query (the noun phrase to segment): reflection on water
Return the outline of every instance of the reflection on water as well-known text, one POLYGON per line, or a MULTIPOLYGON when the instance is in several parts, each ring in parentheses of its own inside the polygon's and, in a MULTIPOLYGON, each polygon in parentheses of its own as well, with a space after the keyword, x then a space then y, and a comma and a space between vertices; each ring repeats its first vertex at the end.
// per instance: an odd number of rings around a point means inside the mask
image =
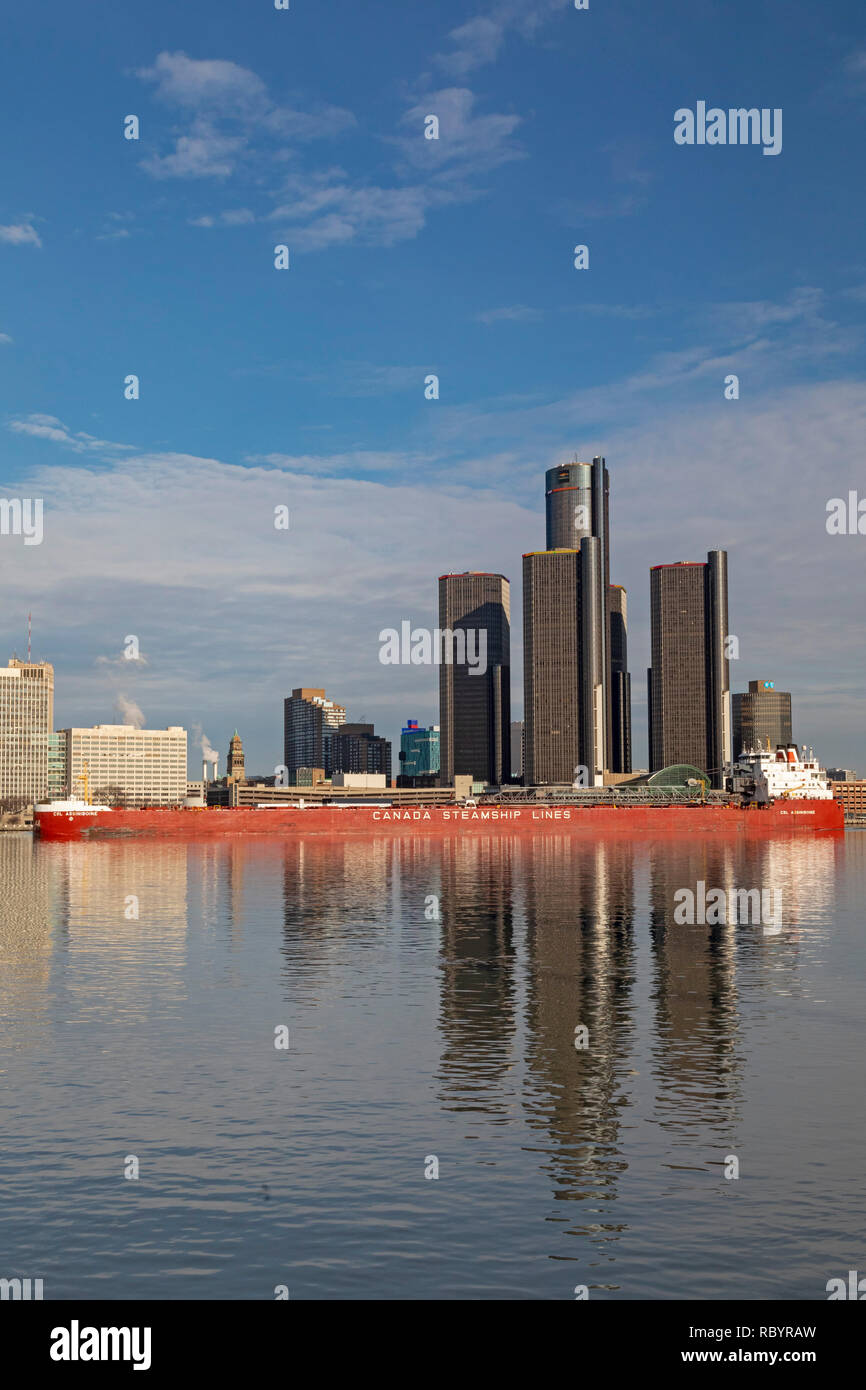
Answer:
POLYGON ((3 1277, 43 1277, 46 1297, 268 1298, 284 1282, 294 1297, 571 1297, 580 1283, 595 1297, 823 1297, 827 1278, 862 1261, 861 1149, 858 1065, 866 957, 860 909, 866 877, 866 835, 743 841, 708 836, 657 843, 520 836, 154 844, 40 845, 24 834, 0 836, 0 1101, 3 1277), (756 925, 676 925, 675 893, 696 886, 782 889, 784 926, 776 936, 756 925), (140 1156, 140 1181, 122 1179, 125 1154, 140 1156), (290 1027, 289 1052, 274 1049, 274 1028, 290 1027), (724 1178, 729 1154, 740 1160, 740 1179, 724 1178), (439 1180, 423 1177, 429 1155, 439 1159, 439 1180))

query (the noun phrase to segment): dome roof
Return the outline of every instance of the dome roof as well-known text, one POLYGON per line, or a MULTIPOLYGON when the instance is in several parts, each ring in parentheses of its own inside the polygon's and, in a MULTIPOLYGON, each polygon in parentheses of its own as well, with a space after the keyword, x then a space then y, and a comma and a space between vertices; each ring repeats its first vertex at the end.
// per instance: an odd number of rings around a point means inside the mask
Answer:
POLYGON ((709 785, 710 780, 706 773, 691 765, 678 764, 668 766, 659 770, 650 776, 647 783, 648 786, 674 787, 686 787, 690 781, 701 781, 709 785))

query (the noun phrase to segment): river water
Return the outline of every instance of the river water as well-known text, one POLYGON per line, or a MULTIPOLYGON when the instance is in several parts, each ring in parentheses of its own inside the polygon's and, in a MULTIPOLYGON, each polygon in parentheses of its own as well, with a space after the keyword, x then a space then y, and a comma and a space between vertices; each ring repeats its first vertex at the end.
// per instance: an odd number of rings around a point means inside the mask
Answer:
POLYGON ((0 1277, 43 1278, 45 1298, 273 1299, 430 1298, 636 1299, 825 1299, 827 1280, 866 1269, 862 1056, 866 959, 866 834, 740 842, 708 836, 660 842, 584 841, 567 835, 188 843, 37 844, 26 834, 0 835, 0 1277), (675 894, 698 886, 782 891, 781 929, 754 922, 678 924, 675 894))

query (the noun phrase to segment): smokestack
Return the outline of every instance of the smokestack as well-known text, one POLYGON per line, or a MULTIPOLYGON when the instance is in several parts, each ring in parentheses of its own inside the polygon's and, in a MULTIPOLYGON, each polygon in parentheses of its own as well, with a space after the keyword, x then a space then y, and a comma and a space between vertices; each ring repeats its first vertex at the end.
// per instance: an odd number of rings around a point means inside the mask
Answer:
POLYGON ((218 755, 213 758, 213 779, 215 783, 218 779, 219 757, 218 755))
POLYGON ((208 764, 206 759, 203 759, 202 764, 202 780, 206 785, 208 781, 208 764))

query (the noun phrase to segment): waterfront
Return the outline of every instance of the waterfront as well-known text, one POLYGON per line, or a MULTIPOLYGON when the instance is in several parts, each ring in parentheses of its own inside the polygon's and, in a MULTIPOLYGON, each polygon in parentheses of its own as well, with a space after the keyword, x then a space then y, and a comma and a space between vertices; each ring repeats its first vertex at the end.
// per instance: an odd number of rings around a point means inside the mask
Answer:
POLYGON ((26 835, 0 836, 0 1243, 3 1277, 43 1278, 46 1297, 269 1299, 282 1284, 293 1298, 570 1298, 585 1284, 592 1299, 826 1298, 826 1281, 865 1267, 861 1075, 866 836, 848 834, 728 843, 710 836, 654 843, 547 836, 148 844, 144 842, 39 845, 26 835), (674 892, 698 884, 783 891, 783 927, 673 925, 674 892), (128 1155, 140 1161, 138 1181, 123 1178, 128 1155), (739 1158, 740 1179, 724 1178, 728 1155, 739 1158), (273 1046, 279 1026, 290 1030, 288 1051, 273 1046), (588 1028, 589 1047, 574 1048, 577 1027, 588 1028), (435 1155, 439 1180, 424 1179, 435 1155))

